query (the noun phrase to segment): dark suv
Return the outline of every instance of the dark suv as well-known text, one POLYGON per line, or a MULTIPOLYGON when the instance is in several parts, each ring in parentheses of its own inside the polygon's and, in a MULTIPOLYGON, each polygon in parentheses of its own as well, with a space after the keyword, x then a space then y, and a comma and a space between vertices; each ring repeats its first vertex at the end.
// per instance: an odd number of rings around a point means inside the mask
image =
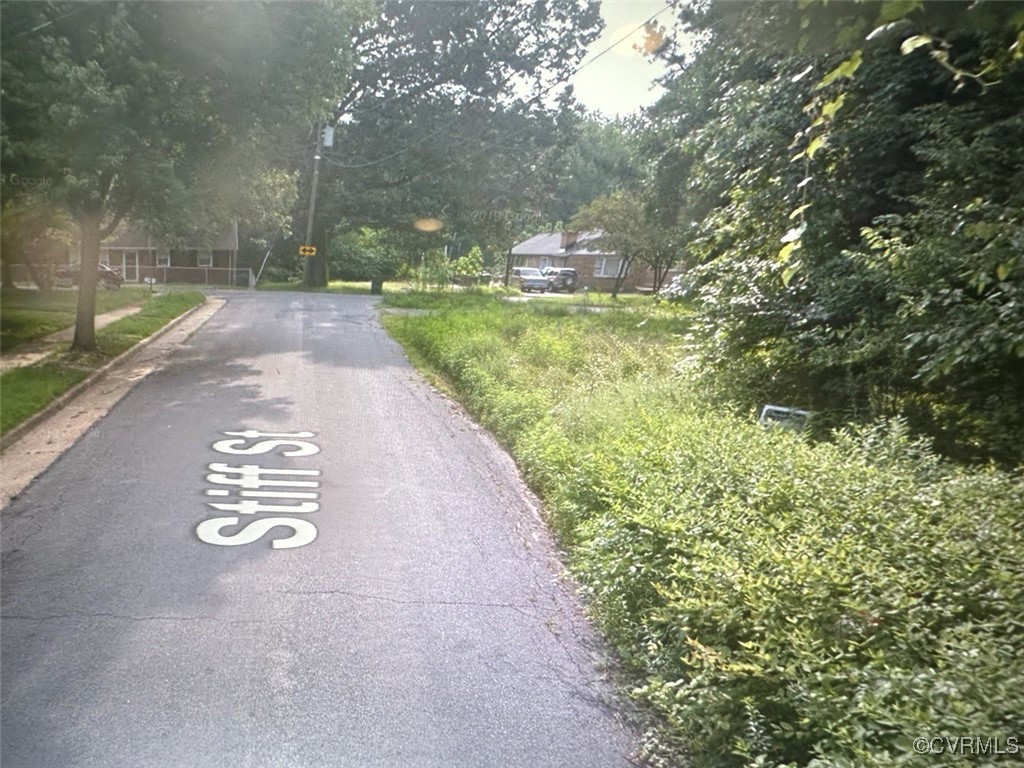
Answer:
POLYGON ((578 288, 578 275, 575 269, 569 268, 558 268, 550 267, 545 270, 545 275, 548 282, 548 286, 551 291, 565 291, 572 294, 578 288))

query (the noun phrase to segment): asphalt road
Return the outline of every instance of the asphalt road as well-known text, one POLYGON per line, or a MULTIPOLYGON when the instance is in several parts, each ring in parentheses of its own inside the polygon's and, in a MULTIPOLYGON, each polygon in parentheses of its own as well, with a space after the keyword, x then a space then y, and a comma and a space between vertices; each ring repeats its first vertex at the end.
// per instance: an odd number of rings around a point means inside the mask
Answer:
POLYGON ((174 354, 168 367, 148 377, 2 513, 2 715, 0 759, 4 768, 267 766, 609 768, 628 765, 636 743, 604 672, 604 655, 558 565, 553 546, 506 454, 452 404, 425 385, 380 326, 370 297, 264 293, 230 295, 227 305, 174 354))

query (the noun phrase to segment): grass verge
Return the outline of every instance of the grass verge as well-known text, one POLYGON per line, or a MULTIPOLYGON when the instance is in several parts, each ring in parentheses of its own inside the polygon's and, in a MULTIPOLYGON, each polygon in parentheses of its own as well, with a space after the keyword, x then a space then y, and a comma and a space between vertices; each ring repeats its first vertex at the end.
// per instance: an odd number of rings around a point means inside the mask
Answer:
POLYGON ((205 296, 199 291, 187 290, 171 292, 151 297, 137 314, 121 319, 97 332, 97 348, 90 352, 63 352, 50 355, 38 364, 10 370, 0 375, 0 392, 3 396, 0 411, 0 434, 4 434, 40 411, 51 402, 99 368, 144 339, 150 336, 176 317, 205 301, 205 296))
POLYGON ((419 365, 426 365, 513 453, 545 507, 589 596, 594 617, 636 677, 634 694, 653 708, 664 722, 652 751, 699 768, 916 766, 915 737, 954 733, 1009 737, 1016 733, 1024 706, 1024 539, 1022 474, 963 468, 944 462, 897 424, 837 433, 829 442, 815 442, 713 409, 702 394, 704 385, 684 357, 687 315, 656 307, 576 314, 567 307, 445 296, 424 315, 387 315, 383 321, 419 365))
MULTIPOLYGON (((38 340, 74 324, 78 293, 77 289, 71 290, 56 289, 48 292, 20 289, 5 289, 0 298, 0 351, 7 351, 20 344, 38 340)), ((97 290, 97 315, 128 306, 141 305, 151 297, 149 289, 140 287, 123 287, 116 291, 97 290)))

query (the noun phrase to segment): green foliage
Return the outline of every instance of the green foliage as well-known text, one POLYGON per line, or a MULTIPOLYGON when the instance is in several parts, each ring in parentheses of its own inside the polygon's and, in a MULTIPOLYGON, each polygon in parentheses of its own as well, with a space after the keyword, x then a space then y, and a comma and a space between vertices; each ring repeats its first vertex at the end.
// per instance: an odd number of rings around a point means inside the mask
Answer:
POLYGON ((452 267, 454 276, 466 276, 473 277, 478 275, 484 270, 484 256, 482 250, 477 246, 473 246, 468 253, 456 260, 452 267))
POLYGON ((454 273, 453 264, 442 250, 434 248, 423 254, 416 276, 418 286, 422 289, 427 287, 442 288, 448 288, 454 273))
POLYGON ((1024 611, 1022 520, 1024 478, 1018 473, 958 468, 939 458, 901 422, 838 433, 832 442, 813 444, 785 430, 771 430, 722 412, 702 398, 689 370, 675 364, 690 316, 659 308, 581 314, 451 295, 429 315, 387 317, 389 330, 450 385, 470 409, 512 449, 532 486, 541 494, 602 626, 637 677, 636 695, 654 706, 666 724, 659 738, 662 747, 679 750, 696 767, 917 765, 912 739, 923 734, 1012 734, 1024 709, 1024 648, 1019 619, 1024 611))
POLYGON ((3 307, 0 313, 0 350, 5 352, 20 344, 38 340, 70 326, 74 323, 74 312, 61 312, 3 307))
POLYGON ((425 3, 384 0, 373 15, 353 32, 360 61, 338 103, 336 117, 341 117, 334 151, 327 153, 321 179, 324 215, 329 219, 345 217, 360 225, 406 229, 416 219, 435 216, 449 233, 504 250, 523 226, 538 221, 557 184, 547 176, 558 170, 557 156, 575 122, 571 96, 564 83, 602 27, 598 3, 590 0, 425 3))
POLYGON ((244 7, 236 4, 81 3, 2 4, 3 122, 0 145, 5 170, 35 181, 31 191, 42 190, 45 205, 66 210, 76 223, 81 244, 82 278, 75 345, 86 350, 94 345, 93 315, 99 244, 125 219, 147 224, 153 233, 170 240, 185 233, 210 236, 232 218, 245 220, 267 238, 281 229, 284 207, 294 199, 294 175, 280 169, 286 158, 280 147, 294 147, 296 134, 304 136, 305 121, 328 113, 353 62, 347 46, 339 46, 339 30, 347 32, 368 8, 346 0, 244 7))
POLYGON ((546 213, 551 221, 568 221, 577 211, 599 198, 612 193, 618 189, 634 186, 641 176, 639 152, 637 146, 640 133, 622 122, 603 122, 593 119, 582 119, 574 128, 564 147, 556 150, 557 156, 551 160, 557 171, 557 188, 554 201, 546 213))
POLYGON ((684 262, 695 265, 669 292, 692 299, 698 309, 695 334, 708 389, 719 403, 738 403, 741 411, 768 401, 817 410, 819 429, 900 416, 944 454, 966 461, 995 460, 1010 467, 1024 461, 1024 389, 1024 310, 1019 257, 1022 241, 1021 115, 1024 111, 1023 62, 1004 56, 1021 23, 1002 5, 988 15, 979 5, 902 3, 823 5, 710 4, 706 20, 684 11, 696 27, 725 16, 737 23, 707 30, 713 39, 675 80, 654 115, 647 151, 658 160, 654 186, 659 207, 674 212, 687 239, 684 262), (756 23, 781 24, 805 19, 799 30, 828 26, 889 25, 853 45, 825 32, 825 50, 795 40, 785 54, 748 47, 743 32, 756 23), (926 49, 934 43, 946 54, 941 67, 926 49), (966 75, 988 68, 985 83, 966 75))
POLYGON ((112 358, 155 333, 170 321, 206 301, 206 297, 202 292, 193 289, 169 290, 155 296, 145 303, 138 312, 116 321, 102 330, 98 335, 98 349, 112 358))
POLYGON ((328 256, 332 274, 343 280, 361 280, 382 281, 394 278, 407 263, 406 255, 397 243, 390 238, 387 230, 364 227, 356 231, 350 231, 335 236, 330 243, 328 256))
POLYGON ((655 288, 659 290, 668 270, 677 259, 677 254, 670 244, 668 232, 648 214, 643 197, 637 192, 619 190, 593 200, 576 213, 569 225, 572 229, 602 233, 592 241, 598 248, 618 254, 624 261, 611 295, 616 297, 623 281, 635 262, 639 261, 651 267, 655 277, 655 288))

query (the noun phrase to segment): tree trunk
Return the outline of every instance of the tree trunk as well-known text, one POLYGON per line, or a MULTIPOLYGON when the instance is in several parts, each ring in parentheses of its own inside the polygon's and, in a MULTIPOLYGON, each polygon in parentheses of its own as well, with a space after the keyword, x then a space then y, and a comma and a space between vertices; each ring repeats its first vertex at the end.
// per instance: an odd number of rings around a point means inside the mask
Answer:
POLYGON ((37 264, 30 258, 25 258, 25 265, 28 270, 31 279, 38 289, 44 293, 50 290, 52 283, 52 268, 47 264, 41 265, 37 264))
POLYGON ((371 295, 382 295, 383 284, 384 280, 377 278, 371 279, 371 284, 370 291, 371 295))
POLYGON ((101 239, 100 226, 100 217, 98 213, 87 213, 78 218, 81 244, 81 259, 76 320, 72 350, 87 351, 95 348, 95 326, 96 292, 101 239))
POLYGON ((631 257, 627 259, 623 259, 620 269, 615 281, 611 295, 613 299, 617 298, 632 262, 633 258, 631 257))
POLYGON ((653 294, 657 295, 663 287, 668 272, 671 267, 671 261, 664 262, 656 262, 654 266, 654 271, 653 294))
POLYGON ((326 253, 319 249, 315 256, 307 257, 304 266, 304 270, 303 283, 305 288, 311 288, 326 287, 328 282, 327 275, 326 253))
POLYGON ((0 284, 4 290, 11 290, 15 288, 13 277, 13 272, 10 264, 8 261, 0 259, 0 284))

